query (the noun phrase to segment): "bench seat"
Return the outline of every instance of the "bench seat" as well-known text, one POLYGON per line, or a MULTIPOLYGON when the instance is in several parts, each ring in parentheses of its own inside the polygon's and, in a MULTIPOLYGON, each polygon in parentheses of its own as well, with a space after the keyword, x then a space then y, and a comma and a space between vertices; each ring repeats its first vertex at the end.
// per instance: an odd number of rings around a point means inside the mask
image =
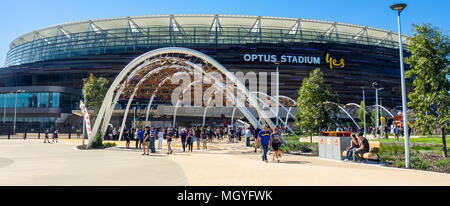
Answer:
MULTIPOLYGON (((376 141, 369 141, 369 145, 370 147, 369 152, 364 153, 362 157, 363 158, 367 160, 375 160, 379 161, 379 157, 378 153, 380 145, 380 142, 376 141)), ((347 153, 346 149, 344 152, 343 150, 342 156, 345 157, 347 153)))

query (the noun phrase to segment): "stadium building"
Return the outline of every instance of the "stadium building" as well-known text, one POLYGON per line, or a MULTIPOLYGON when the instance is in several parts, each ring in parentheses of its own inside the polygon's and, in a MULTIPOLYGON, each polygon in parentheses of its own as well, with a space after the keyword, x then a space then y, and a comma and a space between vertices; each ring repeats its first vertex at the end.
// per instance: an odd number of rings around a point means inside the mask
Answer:
MULTIPOLYGON (((105 77, 111 81, 127 64, 140 55, 152 50, 164 47, 183 47, 193 49, 208 55, 232 72, 275 72, 275 61, 279 61, 280 81, 280 94, 295 99, 302 81, 314 68, 320 68, 324 75, 326 82, 337 94, 341 104, 360 103, 364 88, 368 105, 375 103, 375 90, 370 87, 374 81, 384 89, 379 91, 379 97, 384 107, 393 108, 401 104, 401 93, 398 42, 398 33, 378 28, 335 22, 293 18, 229 15, 152 15, 91 20, 55 25, 33 31, 18 37, 11 42, 5 65, 0 71, 0 121, 6 125, 13 123, 15 112, 18 131, 25 127, 47 127, 56 123, 66 126, 82 120, 72 113, 79 108, 83 79, 88 77, 91 73, 98 77, 105 77)), ((143 110, 146 101, 135 100, 132 106, 143 110)), ((167 98, 163 96, 157 98, 156 105, 168 104, 167 98)), ((116 106, 119 110, 124 108, 125 99, 116 106)), ((402 43, 407 44, 409 37, 404 35, 402 43)))

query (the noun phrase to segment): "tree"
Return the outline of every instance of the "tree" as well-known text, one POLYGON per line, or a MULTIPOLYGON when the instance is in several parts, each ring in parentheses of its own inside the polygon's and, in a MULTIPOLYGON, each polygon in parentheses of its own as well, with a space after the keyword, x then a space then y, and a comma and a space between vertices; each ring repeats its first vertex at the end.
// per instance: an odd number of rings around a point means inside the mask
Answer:
POLYGON ((326 127, 330 124, 336 121, 334 114, 338 114, 338 108, 332 102, 337 102, 337 98, 330 88, 324 82, 323 73, 318 68, 309 73, 309 77, 304 79, 301 86, 298 91, 298 95, 297 101, 298 105, 298 109, 295 115, 295 125, 306 131, 306 133, 310 135, 310 140, 312 143, 312 136, 315 132, 319 132, 320 129, 326 127))
POLYGON ((416 115, 414 125, 417 131, 421 134, 431 134, 438 124, 442 132, 443 155, 447 158, 446 143, 446 134, 448 130, 448 124, 450 121, 449 107, 450 103, 450 82, 448 78, 450 74, 450 63, 449 59, 450 49, 450 37, 446 35, 438 28, 429 24, 424 24, 420 25, 413 25, 413 35, 409 42, 408 48, 412 56, 405 58, 405 62, 410 65, 411 69, 405 73, 407 78, 413 78, 413 84, 414 90, 408 94, 409 99, 408 106, 416 115))
MULTIPOLYGON (((376 117, 377 117, 376 113, 376 109, 375 108, 371 110, 371 122, 370 126, 375 127, 376 127, 376 123, 377 121, 376 117)), ((378 121, 380 121, 379 118, 378 121)), ((379 122, 378 122, 379 124, 381 123, 379 122)))
MULTIPOLYGON (((87 108, 94 111, 90 116, 92 120, 91 121, 91 122, 95 122, 95 120, 98 114, 100 108, 103 102, 103 100, 109 88, 109 83, 107 79, 102 77, 98 78, 97 78, 91 73, 88 80, 84 86, 83 85, 82 92, 82 93, 84 97, 85 86, 86 88, 86 100, 85 104, 87 108)), ((92 134, 96 136, 94 136, 94 142, 93 147, 97 147, 102 145, 102 138, 100 134, 92 134)))
MULTIPOLYGON (((361 101, 359 110, 358 111, 358 117, 359 121, 358 123, 364 130, 364 106, 363 101, 361 101)), ((365 113, 366 119, 365 117, 366 124, 366 128, 372 124, 372 114, 367 106, 365 106, 365 113)))
POLYGON ((86 87, 86 107, 94 111, 94 113, 90 116, 96 117, 103 102, 105 96, 109 88, 109 83, 107 79, 102 77, 98 78, 97 78, 91 73, 88 80, 84 86, 83 85, 82 92, 83 96, 84 94, 85 89, 84 87, 86 87))

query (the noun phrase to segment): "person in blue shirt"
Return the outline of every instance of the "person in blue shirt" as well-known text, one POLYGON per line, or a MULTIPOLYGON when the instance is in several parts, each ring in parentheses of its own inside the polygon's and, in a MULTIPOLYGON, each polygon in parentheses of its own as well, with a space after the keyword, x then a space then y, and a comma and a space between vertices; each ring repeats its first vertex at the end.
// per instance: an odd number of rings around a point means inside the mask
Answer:
POLYGON ((255 141, 255 152, 254 150, 255 154, 257 152, 257 148, 261 145, 258 144, 260 144, 259 139, 259 134, 262 130, 260 128, 256 128, 254 132, 256 133, 254 133, 255 141))
POLYGON ((268 147, 271 133, 268 130, 268 126, 266 125, 262 128, 264 129, 260 131, 258 135, 258 139, 260 143, 263 150, 262 159, 264 161, 267 163, 268 162, 267 157, 268 147))
POLYGON ((139 128, 139 132, 138 130, 137 134, 139 138, 139 149, 141 149, 141 147, 144 137, 144 133, 141 128, 140 130, 139 128))

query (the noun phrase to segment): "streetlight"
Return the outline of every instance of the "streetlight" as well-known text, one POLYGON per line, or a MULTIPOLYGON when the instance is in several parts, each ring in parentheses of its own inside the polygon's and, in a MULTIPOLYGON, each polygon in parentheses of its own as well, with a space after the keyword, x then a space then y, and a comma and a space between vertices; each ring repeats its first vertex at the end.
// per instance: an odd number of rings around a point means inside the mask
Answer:
POLYGON ((276 123, 277 127, 279 123, 278 117, 279 113, 279 103, 278 105, 279 101, 279 69, 280 61, 275 61, 274 63, 276 66, 276 102, 277 100, 276 105, 276 123))
MULTIPOLYGON (((372 88, 376 89, 375 90, 376 98, 376 121, 375 130, 376 128, 375 133, 375 134, 378 139, 377 129, 378 131, 379 123, 379 115, 378 108, 379 110, 378 97, 378 90, 382 90, 385 88, 378 88, 377 86, 377 82, 373 82, 372 84, 372 88)), ((381 130, 380 133, 381 135, 381 130)))
POLYGON ((13 130, 13 134, 16 134, 16 118, 17 102, 17 93, 20 92, 26 92, 23 90, 16 90, 15 104, 14 117, 14 123, 13 130))
POLYGON ((363 120, 364 124, 363 122, 364 126, 363 124, 364 128, 364 138, 366 138, 366 111, 365 104, 366 106, 365 99, 365 91, 363 88, 363 120))
POLYGON ((401 78, 402 96, 403 124, 404 128, 405 146, 405 164, 406 168, 410 168, 409 146, 409 134, 407 116, 407 108, 406 95, 406 91, 404 71, 403 54, 402 38, 401 33, 400 13, 402 12, 407 5, 408 4, 401 3, 399 4, 395 4, 390 6, 391 10, 397 11, 398 17, 399 46, 400 64, 401 78))

